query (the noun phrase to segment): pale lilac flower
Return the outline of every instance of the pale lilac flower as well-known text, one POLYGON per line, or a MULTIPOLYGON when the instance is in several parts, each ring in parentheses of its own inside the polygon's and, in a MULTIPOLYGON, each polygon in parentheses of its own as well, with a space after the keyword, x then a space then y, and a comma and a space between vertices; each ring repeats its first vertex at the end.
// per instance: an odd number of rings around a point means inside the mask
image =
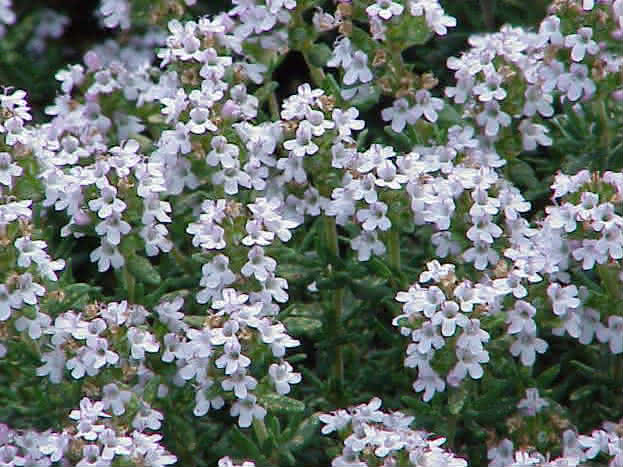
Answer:
POLYGON ((602 232, 602 236, 596 241, 595 247, 600 253, 604 255, 608 254, 613 260, 620 260, 623 256, 623 228, 616 226, 606 227, 602 232))
POLYGON ((592 39, 593 31, 591 27, 583 27, 577 30, 577 34, 572 34, 565 37, 565 47, 572 48, 571 55, 572 60, 576 62, 580 62, 584 59, 586 52, 593 56, 599 52, 599 45, 592 39))
POLYGON ((433 315, 431 319, 432 324, 436 326, 441 325, 442 336, 446 337, 453 336, 456 330, 457 325, 463 328, 467 325, 468 321, 467 317, 459 311, 459 305, 453 301, 446 301, 441 306, 440 310, 433 315))
POLYGON ((525 415, 530 416, 534 416, 544 408, 549 406, 549 403, 544 399, 539 396, 538 388, 527 388, 526 391, 526 397, 518 402, 517 408, 525 415))
POLYGON ((445 340, 438 334, 438 327, 429 321, 425 321, 419 329, 413 330, 411 339, 417 344, 417 351, 423 354, 428 352, 432 349, 439 349, 445 345, 445 340))
POLYGON ((157 430, 161 427, 162 423, 161 423, 164 418, 163 414, 158 411, 153 409, 144 401, 140 401, 139 409, 132 421, 132 427, 142 432, 146 429, 157 430))
POLYGON ((608 328, 601 324, 597 329, 597 337, 600 342, 609 344, 610 351, 614 354, 618 354, 623 353, 623 317, 619 316, 610 316, 608 319, 608 328))
POLYGON ((276 266, 276 261, 272 258, 264 255, 264 251, 262 247, 256 245, 249 251, 248 256, 249 261, 241 268, 241 273, 247 277, 253 276, 261 282, 268 278, 269 274, 274 273, 276 266))
POLYGON ((242 170, 240 168, 240 163, 235 159, 233 166, 225 168, 222 170, 213 174, 212 179, 213 184, 223 185, 225 194, 232 195, 239 193, 239 186, 240 186, 250 189, 252 185, 250 176, 242 170))
POLYGON ((509 311, 506 319, 506 323, 510 324, 507 330, 508 334, 517 334, 525 329, 529 332, 536 332, 536 324, 533 318, 536 313, 536 309, 528 302, 519 299, 515 304, 513 309, 509 311))
POLYGON ((558 316, 562 315, 570 309, 574 309, 579 307, 581 303, 577 297, 578 293, 578 288, 574 285, 563 287, 558 283, 553 283, 548 286, 547 294, 552 302, 553 312, 558 316))
POLYGON ((226 377, 221 383, 221 387, 226 391, 233 391, 235 395, 238 399, 245 399, 249 393, 249 391, 254 389, 257 385, 257 380, 246 373, 246 369, 242 367, 238 367, 234 372, 226 377))
POLYGON ((148 332, 135 327, 130 327, 127 332, 127 338, 131 348, 131 354, 132 358, 139 360, 145 359, 145 352, 157 352, 160 347, 154 336, 148 332))
POLYGON ((130 224, 123 220, 118 212, 112 212, 109 216, 95 226, 95 231, 100 237, 104 237, 102 240, 116 246, 120 244, 122 234, 123 235, 127 235, 131 230, 130 224))
POLYGON ((106 272, 111 266, 115 269, 119 269, 125 264, 125 260, 119 251, 117 247, 105 239, 102 239, 101 245, 91 252, 90 255, 91 262, 98 262, 98 272, 106 272))
POLYGON ((34 340, 39 339, 50 326, 51 322, 51 318, 47 314, 43 313, 37 312, 34 319, 30 319, 24 316, 20 316, 15 322, 15 326, 18 331, 21 332, 27 329, 29 337, 34 340))
POLYGON ((355 84, 358 80, 362 83, 368 83, 373 79, 373 75, 367 65, 368 57, 364 51, 357 51, 352 55, 352 59, 348 65, 344 65, 345 71, 343 79, 344 84, 349 85, 355 84))
POLYGON ((290 392, 290 384, 296 384, 301 381, 301 377, 300 373, 294 373, 291 365, 287 361, 283 361, 281 364, 271 364, 269 368, 269 374, 275 385, 277 393, 282 394, 286 394, 290 392))
POLYGON ((463 332, 459 337, 457 341, 457 346, 467 348, 475 352, 484 350, 483 343, 489 342, 489 333, 480 328, 480 320, 476 319, 469 319, 463 328, 463 332))
POLYGON ((496 72, 495 70, 486 68, 485 71, 485 82, 474 86, 473 93, 477 96, 479 101, 484 102, 488 102, 494 99, 497 100, 502 100, 506 97, 507 93, 501 86, 503 79, 502 75, 496 72))
POLYGON ((402 14, 404 7, 398 3, 394 2, 391 0, 376 0, 374 3, 366 8, 366 12, 370 18, 377 17, 377 16, 386 21, 392 18, 392 16, 398 16, 402 14))
POLYGON ((522 136, 522 141, 523 149, 529 151, 535 150, 538 144, 544 146, 551 146, 553 141, 547 134, 549 130, 544 125, 533 123, 530 119, 525 119, 520 122, 519 130, 522 136))
POLYGON ((296 139, 285 141, 283 144, 285 149, 290 150, 296 157, 302 157, 307 154, 312 155, 316 153, 319 148, 313 141, 312 126, 310 122, 304 120, 300 122, 296 132, 296 139))
POLYGON ((539 43, 540 46, 544 46, 548 42, 555 46, 562 46, 564 39, 562 34, 560 30, 560 17, 552 15, 545 18, 541 23, 539 29, 540 42, 539 43))
POLYGON ((368 261, 373 253, 378 256, 384 254, 386 250, 384 243, 379 240, 376 232, 363 230, 360 235, 351 240, 351 247, 357 252, 359 261, 368 261))
POLYGON ((429 366, 421 366, 418 372, 418 377, 412 386, 415 392, 425 391, 422 398, 424 402, 430 401, 436 392, 443 392, 446 386, 445 381, 429 366))
POLYGON ((241 348, 240 343, 236 340, 231 340, 233 341, 226 342, 224 346, 224 353, 215 362, 215 366, 218 368, 225 368, 225 373, 229 375, 235 372, 239 368, 245 368, 250 365, 251 361, 248 357, 241 353, 241 348))
POLYGON ((506 467, 513 463, 513 458, 514 450, 512 441, 508 439, 504 439, 495 447, 488 449, 487 456, 490 461, 488 467, 506 467))
POLYGON ((22 167, 17 164, 12 162, 11 155, 6 152, 0 152, 0 183, 8 187, 9 189, 12 188, 12 177, 19 177, 23 171, 22 167))
POLYGON ((565 93, 568 99, 573 102, 577 101, 584 94, 585 98, 589 98, 596 92, 596 85, 589 77, 589 68, 585 65, 575 63, 570 65, 570 71, 560 76, 558 80, 558 88, 565 93))
POLYGON ((608 435, 606 431, 602 430, 594 430, 591 434, 591 436, 581 435, 578 437, 578 441, 581 447, 585 449, 584 456, 588 459, 594 459, 601 452, 607 452, 608 448, 608 435))
POLYGON ((332 118, 335 123, 335 126, 338 131, 339 136, 343 139, 351 137, 351 132, 362 130, 365 125, 365 121, 357 119, 359 112, 356 108, 352 107, 350 109, 344 110, 337 108, 332 111, 332 118))
POLYGON ((379 230, 386 231, 391 227, 391 222, 386 216, 388 207, 385 203, 379 202, 375 202, 371 204, 369 209, 360 209, 357 213, 357 220, 362 222, 362 228, 367 231, 373 231, 378 228, 379 230))
POLYGON ((524 91, 525 101, 524 106, 522 111, 525 116, 532 117, 538 112, 542 117, 550 117, 554 114, 554 110, 552 106, 553 96, 543 90, 541 86, 535 85, 527 86, 525 93, 524 91))
POLYGON ((394 132, 399 133, 403 131, 407 123, 414 124, 417 119, 409 105, 408 101, 404 98, 400 98, 393 102, 392 107, 383 109, 381 115, 384 121, 391 121, 391 127, 394 132))
POLYGON ((502 111, 497 101, 493 100, 485 103, 483 111, 476 116, 476 120, 479 126, 484 127, 486 137, 492 137, 497 135, 501 127, 508 127, 511 123, 511 117, 506 113, 502 111))
POLYGON ((42 353, 41 359, 45 364, 36 369, 37 376, 49 376, 50 382, 57 384, 62 382, 66 359, 64 350, 58 345, 51 351, 42 353))
POLYGON ((483 376, 484 372, 480 363, 485 363, 489 361, 489 354, 486 350, 472 351, 471 349, 462 347, 457 347, 456 354, 458 360, 455 366, 448 375, 447 380, 449 381, 460 381, 464 379, 468 373, 471 378, 475 379, 479 379, 483 376))
POLYGON ((547 350, 548 346, 547 342, 541 339, 536 336, 536 330, 527 329, 525 326, 519 333, 517 338, 510 348, 511 354, 516 357, 521 354, 520 360, 524 366, 531 366, 535 363, 536 353, 542 354, 547 350))
POLYGON ((112 413, 116 416, 122 415, 125 411, 125 406, 130 400, 132 396, 132 392, 120 389, 115 383, 109 383, 102 388, 102 401, 104 410, 108 409, 112 409, 112 413))
POLYGON ((248 394, 246 398, 239 400, 233 403, 230 412, 231 416, 239 416, 238 425, 242 428, 246 428, 250 426, 254 418, 261 420, 263 420, 266 414, 266 409, 265 409, 256 403, 257 398, 252 394, 248 394))
POLYGON ((466 261, 474 263, 474 267, 479 270, 484 270, 488 264, 496 264, 499 258, 499 256, 496 251, 491 248, 489 243, 479 240, 474 242, 474 246, 468 249, 463 255, 463 257, 466 261))
POLYGON ((321 433, 326 435, 334 431, 338 431, 343 429, 351 422, 352 417, 346 410, 340 409, 336 411, 329 414, 323 414, 319 415, 319 420, 326 425, 324 425, 321 430, 321 433))
POLYGON ((238 159, 239 151, 239 147, 233 144, 228 143, 228 141, 223 135, 217 135, 212 138, 210 142, 212 149, 206 156, 206 162, 211 166, 216 166, 219 164, 224 168, 232 168, 238 159))
POLYGON ((418 119, 423 115, 429 122, 436 122, 438 117, 437 112, 444 108, 443 100, 438 98, 432 97, 429 91, 424 89, 419 89, 415 95, 415 104, 412 110, 413 114, 413 118, 418 119))

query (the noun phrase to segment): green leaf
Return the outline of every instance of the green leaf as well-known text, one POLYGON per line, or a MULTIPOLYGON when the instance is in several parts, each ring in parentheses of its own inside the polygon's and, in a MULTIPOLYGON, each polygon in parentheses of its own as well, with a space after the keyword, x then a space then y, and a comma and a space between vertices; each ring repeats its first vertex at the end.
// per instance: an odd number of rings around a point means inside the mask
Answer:
POLYGON ((558 375, 560 371, 560 364, 557 364, 544 371, 539 375, 537 379, 539 386, 543 387, 547 387, 551 385, 551 384, 555 379, 558 375))
POLYGON ((463 409, 467 400, 468 391, 462 386, 460 388, 451 392, 448 402, 448 409, 451 414, 456 415, 460 413, 463 409))
POLYGON ((509 164, 509 173, 510 179, 518 185, 521 186, 532 189, 536 189, 538 187, 536 174, 531 166, 522 160, 514 159, 509 164))
POLYGON ((325 66, 331 56, 332 52, 330 48, 325 44, 321 43, 317 43, 312 46, 309 51, 309 60, 313 65, 321 68, 325 66))
POLYGON ((387 32, 387 37, 388 43, 393 43, 400 44, 401 48, 404 49, 416 45, 421 45, 427 42, 431 34, 431 32, 423 16, 402 15, 402 22, 395 26, 389 28, 387 32))
POLYGON ((274 393, 267 393, 259 396, 259 401, 269 412, 286 413, 290 413, 292 414, 305 412, 305 404, 302 402, 292 398, 274 393))
POLYGON ((259 459, 261 456, 261 452, 258 446, 250 438, 240 431, 240 429, 235 425, 230 433, 233 444, 242 452, 246 455, 259 459))
POLYGON ((318 319, 302 317, 289 317, 282 320, 289 333, 295 336, 305 335, 311 337, 315 336, 322 328, 322 322, 318 319))
POLYGON ((147 258, 132 254, 128 260, 128 269, 137 279, 149 285, 159 285, 161 281, 161 277, 157 270, 147 258))
POLYGON ((284 446, 285 449, 295 451, 305 446, 310 441, 312 437, 316 435, 320 424, 320 421, 316 413, 301 422, 291 438, 284 446))
POLYGON ((579 400, 588 398, 596 389, 598 389, 596 386, 592 385, 587 385, 589 386, 584 386, 572 392, 570 396, 570 400, 573 401, 577 401, 579 400))

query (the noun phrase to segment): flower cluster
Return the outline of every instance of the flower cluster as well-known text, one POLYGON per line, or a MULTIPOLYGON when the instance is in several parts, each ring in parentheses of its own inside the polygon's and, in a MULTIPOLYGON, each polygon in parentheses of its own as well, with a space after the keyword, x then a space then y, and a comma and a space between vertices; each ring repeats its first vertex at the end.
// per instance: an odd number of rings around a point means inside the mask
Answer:
POLYGON ((379 410, 382 402, 379 398, 374 398, 369 402, 348 409, 320 415, 320 419, 325 425, 321 432, 326 435, 334 431, 350 433, 344 440, 344 448, 342 454, 332 460, 331 467, 365 467, 374 459, 382 459, 385 465, 424 465, 433 467, 467 467, 467 462, 441 447, 446 441, 444 437, 433 438, 431 434, 424 431, 415 431, 409 428, 415 418, 399 412, 387 413, 379 410))

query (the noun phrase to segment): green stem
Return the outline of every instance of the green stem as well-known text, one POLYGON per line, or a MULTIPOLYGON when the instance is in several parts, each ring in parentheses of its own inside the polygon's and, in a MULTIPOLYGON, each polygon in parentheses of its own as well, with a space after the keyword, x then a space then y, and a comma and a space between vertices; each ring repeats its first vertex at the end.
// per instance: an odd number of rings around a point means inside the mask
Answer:
POLYGON ((128 298, 130 303, 135 303, 135 279, 126 266, 123 269, 123 275, 125 283, 127 288, 128 298))
POLYGON ((388 242, 388 251, 390 264, 399 274, 401 267, 400 239, 400 234, 396 226, 389 231, 388 242))
POLYGON ((253 421, 253 428, 256 436, 259 442, 261 447, 268 438, 268 432, 263 419, 259 419, 255 418, 253 421))
MULTIPOLYGON (((344 363, 341 345, 337 343, 342 332, 341 327, 341 320, 344 292, 344 288, 339 288, 334 291, 331 308, 327 317, 328 331, 330 340, 334 342, 333 353, 333 373, 335 385, 335 391, 338 396, 342 393, 344 377, 344 363)), ((335 257, 339 257, 339 250, 337 228, 336 223, 334 218, 325 216, 325 227, 326 243, 331 255, 335 257)))
POLYGON ((609 119, 607 114, 606 103, 606 99, 600 99, 599 109, 600 115, 602 121, 604 137, 603 139, 606 150, 610 149, 611 141, 611 136, 609 123, 609 119))
POLYGON ((269 111, 270 109, 271 117, 275 120, 279 120, 280 118, 280 114, 279 105, 275 92, 271 92, 268 98, 269 111))
POLYGON ((303 56, 307 66, 309 70, 312 81, 316 87, 322 87, 325 79, 325 74, 323 69, 316 66, 312 64, 306 51, 304 50, 300 50, 303 56))
POLYGON ((177 264, 189 275, 194 276, 196 272, 190 262, 182 253, 177 246, 174 245, 172 250, 173 256, 177 264))

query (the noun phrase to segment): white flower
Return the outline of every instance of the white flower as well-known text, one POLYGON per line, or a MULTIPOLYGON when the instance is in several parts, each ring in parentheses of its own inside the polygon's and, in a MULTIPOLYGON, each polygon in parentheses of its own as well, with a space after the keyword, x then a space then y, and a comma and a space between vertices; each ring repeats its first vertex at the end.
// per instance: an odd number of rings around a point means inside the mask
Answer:
POLYGON ((491 137, 497 135, 501 126, 506 127, 511 124, 511 117, 506 113, 502 111, 497 101, 493 100, 485 103, 483 111, 476 116, 476 120, 479 125, 485 128, 485 135, 491 137))
POLYGON ((553 141, 547 134, 549 130, 543 125, 534 123, 528 119, 523 119, 519 126, 519 129, 522 135, 522 139, 523 149, 529 151, 535 150, 538 144, 545 146, 551 146, 553 141))
POLYGON ((437 112, 444 108, 443 100, 438 98, 432 97, 429 91, 424 89, 421 89, 416 92, 415 99, 415 104, 412 110, 415 120, 419 119, 423 115, 429 122, 436 122, 438 116, 437 112))
POLYGON ((366 231, 373 231, 378 228, 379 230, 386 231, 391 227, 391 223, 385 214, 387 213, 388 207, 385 203, 376 201, 378 202, 371 203, 369 209, 360 209, 357 213, 357 220, 363 223, 362 228, 366 231))
POLYGON ((250 426, 254 417, 262 421, 266 414, 266 409, 265 409, 256 403, 257 398, 252 394, 248 394, 246 398, 234 402, 230 410, 230 415, 239 417, 238 424, 241 428, 246 428, 250 426))
POLYGON ((104 410, 108 409, 112 409, 112 413, 116 416, 122 415, 125 411, 125 406, 130 400, 132 396, 132 392, 124 390, 120 390, 118 386, 114 383, 109 383, 102 388, 102 401, 104 410))
POLYGON ((569 73, 562 74, 558 79, 558 87, 561 91, 565 92, 568 99, 573 102, 577 101, 583 93, 587 99, 592 96, 596 90, 596 85, 589 77, 589 70, 587 66, 580 64, 574 63, 571 64, 569 73))
POLYGON ((563 287, 558 283, 551 283, 547 289, 547 294, 551 300, 554 314, 560 316, 566 313, 570 309, 575 309, 579 307, 581 303, 577 297, 578 293, 578 288, 574 285, 563 287))
POLYGON ((284 148, 292 152, 296 157, 302 157, 307 154, 312 155, 316 153, 319 148, 312 140, 313 134, 312 132, 313 128, 311 122, 304 120, 300 122, 296 132, 296 138, 292 140, 284 141, 284 148))
POLYGON ((241 353, 241 347, 238 340, 232 340, 224 344, 224 353, 215 362, 215 366, 218 368, 225 368, 225 374, 230 375, 240 368, 245 368, 250 365, 251 361, 248 357, 241 353))
POLYGON ((471 378, 476 379, 480 379, 484 374, 481 364, 489 361, 489 354, 486 350, 475 351, 462 347, 457 347, 456 354, 458 360, 454 368, 450 372, 448 376, 448 381, 456 380, 460 381, 464 379, 468 373, 471 378))
POLYGON ((140 330, 139 328, 132 327, 127 330, 127 338, 131 347, 131 357, 138 360, 143 360, 145 357, 145 352, 157 352, 160 346, 153 335, 147 331, 140 330))
POLYGON ((257 385, 257 380, 247 374, 245 368, 239 367, 235 371, 222 381, 221 385, 224 391, 230 391, 233 389, 235 396, 239 399, 245 399, 249 393, 247 391, 254 389, 257 385))
POLYGON ((418 392, 425 391, 422 398, 424 402, 430 401, 436 392, 443 392, 446 385, 444 381, 430 366, 426 365, 427 366, 420 367, 417 380, 413 384, 414 391, 418 392))
POLYGON ((599 53, 599 45, 592 39, 593 31, 591 27, 583 27, 577 30, 577 34, 571 34, 565 38, 565 46, 568 48, 572 48, 571 55, 572 60, 576 62, 581 62, 587 52, 592 55, 599 53))
POLYGON ((296 384, 301 381, 301 377, 300 373, 294 373, 291 365, 287 361, 283 361, 281 364, 271 364, 269 368, 269 374, 275 385, 277 393, 282 394, 286 394, 290 392, 290 384, 296 384))
POLYGON ((530 416, 534 416, 544 408, 550 405, 545 399, 540 397, 537 388, 527 388, 526 391, 526 397, 518 402, 517 408, 525 415, 530 416))
POLYGON ((366 12, 370 18, 377 17, 377 16, 384 20, 388 20, 392 18, 392 16, 400 16, 405 8, 401 5, 390 0, 376 0, 376 2, 366 8, 366 12))
POLYGON ((394 101, 391 108, 382 109, 381 115, 384 121, 391 121, 391 127, 394 132, 399 133, 403 131, 407 123, 414 124, 417 120, 413 111, 410 107, 408 102, 405 98, 401 98, 394 101))
POLYGON ((363 230, 360 235, 351 240, 351 246, 358 254, 358 261, 368 261, 370 258, 372 253, 379 256, 385 253, 386 249, 384 243, 379 240, 376 231, 369 231, 363 230))
POLYGON ((548 346, 547 342, 542 339, 536 337, 536 330, 528 329, 524 327, 519 334, 515 342, 511 345, 510 352, 515 357, 521 354, 520 360, 524 366, 531 366, 534 364, 536 355, 537 352, 541 354, 547 350, 548 346))
POLYGON ((101 245, 90 253, 90 258, 92 262, 97 262, 99 272, 104 272, 108 270, 112 264, 113 269, 119 269, 125 264, 125 260, 115 245, 111 244, 108 240, 102 239, 101 245))
POLYGON ((373 75, 367 65, 368 57, 364 51, 357 51, 352 55, 352 59, 348 66, 344 65, 345 71, 343 79, 344 84, 349 85, 355 84, 358 81, 362 83, 368 83, 373 79, 373 75))
POLYGON ((241 271, 246 277, 255 276, 255 278, 261 282, 268 278, 269 274, 274 273, 276 266, 276 261, 272 258, 264 255, 264 251, 262 247, 258 246, 254 246, 248 253, 248 257, 249 261, 242 267, 241 271))

